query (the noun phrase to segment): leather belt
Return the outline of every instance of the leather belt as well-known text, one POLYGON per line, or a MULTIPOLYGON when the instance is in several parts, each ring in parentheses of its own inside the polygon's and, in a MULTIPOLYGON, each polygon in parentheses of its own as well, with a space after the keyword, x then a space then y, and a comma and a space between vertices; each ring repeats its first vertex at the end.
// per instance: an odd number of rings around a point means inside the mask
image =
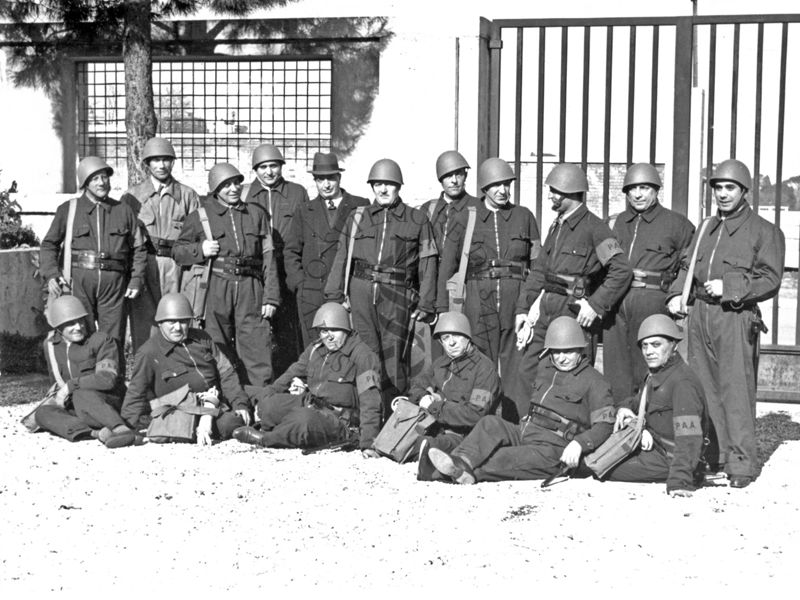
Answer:
POLYGON ((236 276, 252 277, 261 278, 263 262, 260 257, 241 257, 225 256, 215 258, 213 264, 212 269, 212 273, 236 276))
POLYGON ((545 272, 545 282, 542 288, 547 292, 554 293, 565 296, 572 296, 577 299, 583 298, 588 295, 587 284, 587 278, 580 276, 575 276, 550 272, 545 272))
POLYGON ((89 270, 101 270, 121 272, 126 272, 128 269, 128 260, 127 255, 102 252, 98 252, 91 250, 74 250, 71 252, 73 263, 73 267, 89 270))
POLYGON ((654 290, 665 292, 669 291, 670 286, 674 278, 670 272, 661 272, 638 269, 633 269, 633 277, 630 288, 654 290))
POLYGON ((484 263, 478 268, 469 267, 466 276, 466 280, 495 279, 508 278, 524 280, 527 275, 527 267, 525 263, 520 261, 496 260, 491 260, 484 263))
POLYGON ((151 237, 150 240, 152 244, 148 246, 148 253, 163 257, 172 257, 172 249, 174 244, 174 240, 165 239, 163 238, 151 237))
POLYGON ((550 409, 539 404, 532 403, 529 410, 528 417, 528 421, 533 424, 548 430, 568 441, 572 441, 575 436, 586 430, 579 422, 569 419, 550 409))
POLYGON ((390 267, 383 267, 379 265, 370 265, 364 261, 356 259, 353 265, 352 277, 374 283, 390 285, 417 287, 415 278, 410 278, 406 272, 402 269, 390 267))

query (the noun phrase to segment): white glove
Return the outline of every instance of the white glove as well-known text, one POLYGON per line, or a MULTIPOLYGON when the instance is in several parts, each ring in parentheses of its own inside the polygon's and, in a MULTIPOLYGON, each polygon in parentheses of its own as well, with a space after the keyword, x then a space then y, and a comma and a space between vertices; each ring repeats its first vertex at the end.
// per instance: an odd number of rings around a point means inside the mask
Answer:
POLYGON ((289 387, 288 392, 293 395, 301 395, 305 393, 308 389, 307 384, 297 377, 294 377, 291 382, 289 387))
POLYGON ((197 444, 203 446, 212 444, 211 436, 212 422, 212 417, 208 415, 201 416, 196 430, 197 444))

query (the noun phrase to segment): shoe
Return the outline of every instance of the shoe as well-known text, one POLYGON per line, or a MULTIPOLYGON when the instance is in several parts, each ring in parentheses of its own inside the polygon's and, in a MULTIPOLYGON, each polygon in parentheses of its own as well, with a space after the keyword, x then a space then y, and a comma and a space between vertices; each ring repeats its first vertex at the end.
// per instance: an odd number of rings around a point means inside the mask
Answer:
POLYGON ((266 437, 266 433, 258 430, 251 426, 242 426, 235 429, 232 433, 233 438, 242 443, 251 444, 253 445, 264 446, 264 438, 266 437))
POLYGON ((126 430, 115 433, 111 433, 103 442, 106 447, 110 449, 115 449, 135 445, 137 437, 136 431, 131 430, 126 430))
POLYGON ((437 471, 430 460, 427 452, 430 450, 430 442, 428 438, 423 438, 419 450, 419 458, 417 470, 417 481, 432 481, 437 471))
POLYGON ((729 477, 729 484, 731 488, 745 488, 753 482, 753 478, 749 476, 739 475, 733 475, 729 477))
POLYGON ((476 480, 471 468, 464 460, 457 456, 450 455, 436 448, 430 448, 427 455, 436 470, 449 477, 458 484, 467 485, 475 484, 476 480))

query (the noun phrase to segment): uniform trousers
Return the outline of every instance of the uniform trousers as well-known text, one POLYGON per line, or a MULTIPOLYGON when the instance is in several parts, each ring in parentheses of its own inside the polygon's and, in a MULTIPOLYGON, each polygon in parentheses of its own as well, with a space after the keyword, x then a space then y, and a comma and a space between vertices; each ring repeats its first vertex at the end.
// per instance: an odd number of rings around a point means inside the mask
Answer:
POLYGON ((649 451, 639 450, 611 471, 605 478, 610 481, 653 483, 667 481, 671 463, 671 457, 657 444, 649 451))
POLYGON ((274 349, 273 358, 273 369, 275 379, 283 374, 298 358, 302 350, 302 336, 298 313, 298 306, 296 296, 285 285, 281 285, 281 301, 272 320, 274 349))
POLYGON ((267 395, 262 392, 253 394, 253 388, 248 385, 247 390, 257 402, 257 409, 262 431, 267 432, 262 444, 269 447, 288 448, 313 448, 347 439, 349 431, 347 425, 331 410, 303 406, 303 395, 297 395, 282 393, 267 395))
POLYGON ((716 449, 713 441, 706 454, 710 463, 724 464, 725 472, 731 476, 755 476, 757 467, 757 453, 755 429, 756 389, 756 353, 758 340, 751 335, 753 313, 750 309, 736 310, 720 305, 708 304, 698 300, 690 311, 688 329, 688 362, 702 383, 707 401, 708 412, 716 439, 716 449), (718 460, 715 455, 718 448, 718 460))
POLYGON ((77 390, 73 391, 71 398, 71 408, 63 408, 55 405, 41 406, 36 410, 35 417, 37 424, 43 429, 72 442, 90 437, 92 431, 107 427, 112 430, 116 427, 125 424, 118 411, 121 404, 121 397, 92 390, 77 390))
POLYGON ((226 356, 236 368, 242 382, 258 386, 268 385, 273 380, 273 373, 271 355, 271 335, 270 322, 261 316, 263 286, 260 280, 254 277, 237 277, 227 278, 211 273, 206 310, 205 329, 226 356))
POLYGON ((124 298, 128 283, 128 278, 126 274, 116 271, 83 269, 75 267, 73 271, 72 284, 72 294, 79 299, 89 314, 89 325, 93 332, 97 322, 96 329, 106 333, 117 341, 119 354, 119 365, 125 365, 124 356, 124 344, 126 324, 126 308, 124 298))
POLYGON ((181 268, 169 257, 163 257, 148 253, 145 275, 145 284, 137 297, 129 302, 129 313, 132 343, 134 352, 149 339, 155 325, 155 313, 159 302, 163 294, 180 292, 181 268))

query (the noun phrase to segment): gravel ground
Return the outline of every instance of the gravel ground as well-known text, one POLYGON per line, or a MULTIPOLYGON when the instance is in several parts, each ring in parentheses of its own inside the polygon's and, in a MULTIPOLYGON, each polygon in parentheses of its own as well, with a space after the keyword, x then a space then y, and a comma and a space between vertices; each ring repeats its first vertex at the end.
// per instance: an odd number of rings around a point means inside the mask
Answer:
MULTIPOLYGON (((781 592, 796 581, 794 570, 800 562, 800 469, 800 442, 784 442, 767 462, 759 479, 746 490, 706 487, 688 499, 668 498, 663 485, 570 481, 542 490, 536 481, 458 486, 415 481, 415 465, 396 465, 387 460, 365 460, 355 453, 323 453, 303 457, 299 451, 256 449, 230 441, 207 449, 190 445, 146 446, 109 451, 94 441, 72 444, 46 434, 28 435, 18 421, 33 405, 0 407, 0 461, 4 464, 0 495, 0 598, 18 598, 55 591, 66 597, 148 597, 170 593, 203 597, 230 592, 267 592, 284 589, 358 597, 398 597, 414 591, 450 591, 466 598, 500 593, 584 591, 602 599, 614 591, 633 597, 660 597, 723 590, 735 598, 750 592, 781 592)), ((788 407, 795 421, 800 421, 800 406, 788 407)), ((766 404, 760 413, 782 408, 766 404)))

